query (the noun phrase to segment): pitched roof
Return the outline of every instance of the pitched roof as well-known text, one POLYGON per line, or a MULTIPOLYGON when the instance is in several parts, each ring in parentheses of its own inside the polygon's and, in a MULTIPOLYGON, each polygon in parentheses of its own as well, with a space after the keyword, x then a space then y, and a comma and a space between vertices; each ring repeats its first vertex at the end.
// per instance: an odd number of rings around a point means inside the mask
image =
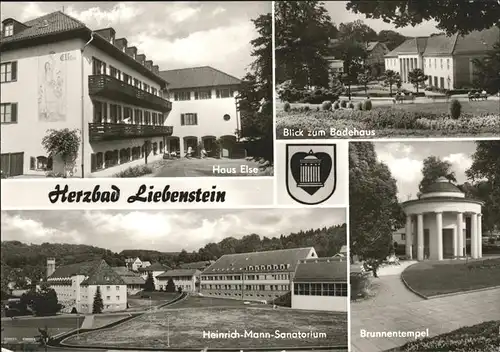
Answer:
POLYGON ((145 280, 140 276, 136 273, 133 272, 129 270, 125 267, 113 267, 113 270, 119 275, 120 275, 124 282, 128 285, 141 285, 145 284, 145 280))
POLYGON ((174 277, 187 276, 191 276, 196 275, 202 273, 198 270, 194 269, 173 269, 162 273, 162 274, 157 275, 156 278, 165 278, 174 277))
POLYGON ((424 52, 427 44, 428 37, 417 37, 413 38, 410 38, 406 40, 400 45, 384 56, 388 57, 407 54, 420 54, 424 52))
POLYGON ((183 269, 203 269, 214 263, 216 261, 198 261, 200 262, 184 263, 179 265, 180 268, 183 269))
POLYGON ((204 66, 200 67, 197 67, 181 69, 161 71, 160 76, 169 83, 168 88, 172 89, 195 88, 220 86, 237 85, 241 84, 241 80, 235 77, 213 68, 209 66, 204 66))
POLYGON ((140 272, 159 271, 164 271, 172 269, 165 265, 163 265, 157 262, 156 262, 151 265, 144 268, 142 267, 137 270, 140 272))
POLYGON ((438 35, 432 36, 427 39, 427 44, 424 53, 425 56, 436 55, 451 55, 453 52, 456 40, 458 35, 456 34, 449 36, 444 34, 438 35))
POLYGON ((81 285, 103 285, 107 284, 114 285, 121 285, 125 284, 123 280, 104 260, 97 260, 79 263, 62 266, 56 269, 54 273, 48 279, 52 279, 69 278, 78 275, 82 275, 86 276, 86 279, 82 281, 81 285))
POLYGON ((246 253, 224 255, 220 258, 203 272, 204 274, 225 272, 262 271, 260 270, 255 270, 255 265, 279 265, 283 264, 289 266, 285 271, 294 271, 299 260, 307 258, 311 251, 315 252, 313 247, 308 247, 306 248, 298 248, 278 250, 246 253), (248 270, 249 266, 254 267, 254 270, 248 270))
POLYGON ((12 42, 27 39, 32 39, 45 36, 86 28, 85 24, 60 11, 58 11, 45 15, 23 23, 27 28, 11 36, 2 38, 2 43, 12 42))
POLYGON ((329 258, 320 258, 316 259, 312 259, 300 261, 300 262, 297 266, 294 277, 294 281, 298 282, 302 281, 307 282, 324 282, 343 281, 347 281, 347 260, 340 261, 338 260, 332 260, 329 258))
POLYGON ((428 193, 441 192, 450 192, 463 193, 458 187, 445 178, 441 177, 435 182, 426 187, 422 190, 422 194, 428 193))
POLYGON ((456 54, 461 54, 477 52, 483 52, 486 50, 491 50, 494 44, 500 40, 500 28, 496 26, 491 27, 491 28, 480 31, 474 31, 464 36, 458 36, 453 53, 456 54))

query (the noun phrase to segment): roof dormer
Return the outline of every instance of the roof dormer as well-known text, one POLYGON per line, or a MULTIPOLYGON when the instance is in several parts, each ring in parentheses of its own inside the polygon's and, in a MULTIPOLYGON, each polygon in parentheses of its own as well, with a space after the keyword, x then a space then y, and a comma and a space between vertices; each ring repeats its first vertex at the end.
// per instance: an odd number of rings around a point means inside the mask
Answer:
POLYGON ((139 54, 137 55, 136 56, 136 61, 142 64, 143 65, 144 65, 146 60, 146 56, 143 54, 139 54))
POLYGON ((8 18, 2 21, 2 38, 12 37, 14 35, 28 28, 29 27, 25 25, 12 18, 8 18))
POLYGON ((147 60, 145 63, 146 68, 149 68, 147 69, 152 70, 153 66, 153 61, 151 60, 147 60))
POLYGON ((137 52, 137 48, 135 47, 127 47, 125 51, 126 53, 134 59, 136 59, 137 52))
POLYGON ((114 45, 122 51, 125 52, 125 50, 127 46, 128 43, 126 39, 124 38, 118 38, 120 39, 115 39, 114 44, 114 45))
POLYGON ((110 28, 101 29, 94 32, 112 44, 114 44, 115 38, 115 33, 116 33, 114 29, 110 27, 110 28))

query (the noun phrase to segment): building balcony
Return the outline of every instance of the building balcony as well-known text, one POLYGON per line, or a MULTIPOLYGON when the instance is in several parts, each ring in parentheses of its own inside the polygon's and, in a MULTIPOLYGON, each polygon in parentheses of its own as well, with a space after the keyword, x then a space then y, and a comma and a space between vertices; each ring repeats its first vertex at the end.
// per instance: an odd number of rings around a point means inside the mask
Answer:
POLYGON ((90 75, 88 81, 89 87, 89 95, 92 96, 105 98, 126 103, 148 109, 164 112, 169 112, 172 108, 172 103, 169 101, 140 89, 124 82, 114 77, 106 75, 90 75))
POLYGON ((163 136, 171 136, 173 132, 173 126, 144 125, 116 123, 89 123, 89 141, 92 142, 107 141, 128 139, 141 137, 145 138, 163 136))

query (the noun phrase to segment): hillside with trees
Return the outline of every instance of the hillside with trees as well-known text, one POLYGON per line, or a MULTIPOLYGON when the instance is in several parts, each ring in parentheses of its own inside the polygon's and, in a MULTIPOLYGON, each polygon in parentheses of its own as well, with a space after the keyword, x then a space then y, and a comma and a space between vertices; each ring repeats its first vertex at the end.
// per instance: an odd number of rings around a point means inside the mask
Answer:
POLYGON ((295 248, 313 246, 317 252, 319 256, 332 256, 340 250, 341 246, 346 244, 346 224, 302 231, 273 238, 251 234, 238 239, 231 237, 225 239, 217 243, 210 243, 196 251, 190 253, 184 250, 178 253, 147 250, 125 250, 119 253, 115 253, 109 250, 92 246, 54 243, 44 243, 40 245, 23 243, 18 241, 2 241, 1 250, 1 276, 2 296, 7 292, 9 282, 14 282, 17 288, 28 288, 30 285, 27 279, 32 282, 38 282, 45 277, 46 267, 46 258, 55 257, 58 266, 88 261, 103 258, 110 266, 125 266, 125 259, 131 257, 138 257, 142 260, 148 260, 152 262, 159 262, 170 267, 175 267, 183 263, 211 260, 215 260, 224 254, 239 253, 295 248))

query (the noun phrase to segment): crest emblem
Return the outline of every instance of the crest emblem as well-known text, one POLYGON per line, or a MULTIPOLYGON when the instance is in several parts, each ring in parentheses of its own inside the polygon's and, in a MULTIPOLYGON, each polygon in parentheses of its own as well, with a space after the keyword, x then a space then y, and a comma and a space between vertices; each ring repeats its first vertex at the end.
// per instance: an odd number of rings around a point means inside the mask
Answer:
POLYGON ((336 144, 286 144, 286 167, 287 171, 286 178, 286 185, 288 193, 294 200, 300 203, 310 205, 320 204, 330 198, 336 190, 336 144))

